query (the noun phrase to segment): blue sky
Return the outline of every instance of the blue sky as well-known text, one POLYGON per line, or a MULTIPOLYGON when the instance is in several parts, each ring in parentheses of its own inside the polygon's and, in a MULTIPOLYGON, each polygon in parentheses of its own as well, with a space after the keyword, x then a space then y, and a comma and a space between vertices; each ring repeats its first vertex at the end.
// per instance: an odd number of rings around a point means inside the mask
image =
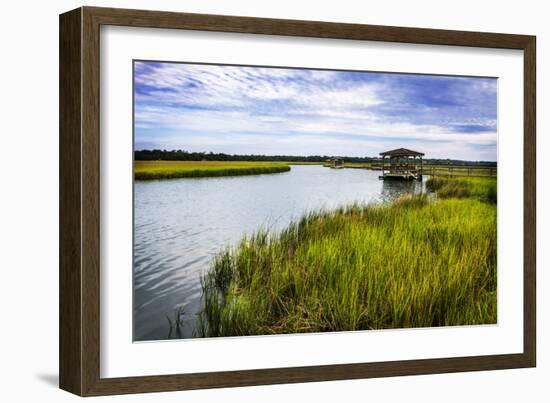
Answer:
POLYGON ((181 149, 192 151, 223 152, 233 154, 374 156, 389 149, 404 147, 424 152, 427 158, 443 158, 497 161, 497 79, 403 74, 230 66, 148 62, 134 62, 135 117, 135 149, 181 149))

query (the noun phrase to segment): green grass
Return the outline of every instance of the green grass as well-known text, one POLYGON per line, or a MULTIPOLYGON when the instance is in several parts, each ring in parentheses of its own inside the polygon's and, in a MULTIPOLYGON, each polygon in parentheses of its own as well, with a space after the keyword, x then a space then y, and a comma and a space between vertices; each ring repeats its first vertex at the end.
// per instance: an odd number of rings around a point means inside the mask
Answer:
POLYGON ((451 178, 435 176, 428 179, 426 185, 428 189, 433 192, 437 192, 437 195, 442 198, 466 198, 468 197, 492 203, 497 203, 497 182, 496 178, 472 177, 451 178))
POLYGON ((134 167, 134 176, 136 180, 164 179, 181 178, 192 178, 213 177, 266 174, 285 172, 291 169, 288 163, 268 162, 251 162, 229 161, 136 161, 134 167))
POLYGON ((354 205, 332 211, 312 212, 279 233, 260 231, 242 240, 236 248, 225 250, 217 256, 210 270, 202 279, 204 307, 199 319, 199 331, 202 336, 228 336, 442 326, 496 323, 496 205, 476 195, 491 184, 472 181, 465 186, 470 195, 461 192, 458 199, 449 193, 436 198, 425 195, 405 196, 390 204, 354 205))

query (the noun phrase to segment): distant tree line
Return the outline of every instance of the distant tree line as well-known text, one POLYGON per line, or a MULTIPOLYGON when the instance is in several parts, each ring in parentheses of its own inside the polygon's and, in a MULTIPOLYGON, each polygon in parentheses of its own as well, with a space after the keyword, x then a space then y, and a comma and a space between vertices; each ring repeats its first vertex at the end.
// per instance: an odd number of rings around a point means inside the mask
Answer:
MULTIPOLYGON (((135 160, 150 161, 156 160, 177 161, 257 161, 310 162, 324 162, 332 157, 331 156, 321 155, 304 156, 278 155, 233 154, 205 152, 190 152, 183 150, 163 150, 156 149, 152 150, 139 150, 135 151, 135 160)), ((344 157, 345 161, 354 162, 371 162, 374 158, 366 157, 344 157)))
MULTIPOLYGON (((154 161, 158 160, 173 161, 267 161, 298 162, 324 162, 333 157, 325 155, 298 156, 288 155, 276 155, 234 154, 203 152, 190 152, 183 150, 162 150, 158 149, 148 150, 134 150, 134 159, 140 161, 154 161)), ((424 159, 424 163, 438 165, 450 165, 457 166, 461 165, 476 166, 496 166, 496 162, 484 161, 469 161, 446 159, 424 159)), ((366 163, 379 161, 378 157, 354 157, 338 156, 346 162, 366 163)))

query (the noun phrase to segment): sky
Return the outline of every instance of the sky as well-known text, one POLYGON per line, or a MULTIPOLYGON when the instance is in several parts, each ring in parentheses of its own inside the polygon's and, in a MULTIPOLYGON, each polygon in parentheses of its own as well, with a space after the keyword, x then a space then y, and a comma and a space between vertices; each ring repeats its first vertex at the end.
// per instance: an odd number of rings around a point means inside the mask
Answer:
POLYGON ((490 78, 300 69, 148 62, 136 62, 134 66, 134 111, 135 149, 180 149, 189 151, 222 152, 230 154, 363 156, 377 156, 380 152, 402 147, 424 152, 426 158, 448 158, 452 159, 497 161, 497 79, 490 78))

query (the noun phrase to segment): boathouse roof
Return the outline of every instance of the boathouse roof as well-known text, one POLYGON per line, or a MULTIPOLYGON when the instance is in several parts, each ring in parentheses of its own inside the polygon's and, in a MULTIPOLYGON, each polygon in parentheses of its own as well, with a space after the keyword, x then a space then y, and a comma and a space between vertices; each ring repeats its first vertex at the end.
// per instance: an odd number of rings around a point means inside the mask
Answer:
POLYGON ((419 152, 412 150, 404 148, 399 148, 393 150, 382 152, 381 151, 380 156, 400 157, 403 156, 424 156, 424 153, 419 152))

